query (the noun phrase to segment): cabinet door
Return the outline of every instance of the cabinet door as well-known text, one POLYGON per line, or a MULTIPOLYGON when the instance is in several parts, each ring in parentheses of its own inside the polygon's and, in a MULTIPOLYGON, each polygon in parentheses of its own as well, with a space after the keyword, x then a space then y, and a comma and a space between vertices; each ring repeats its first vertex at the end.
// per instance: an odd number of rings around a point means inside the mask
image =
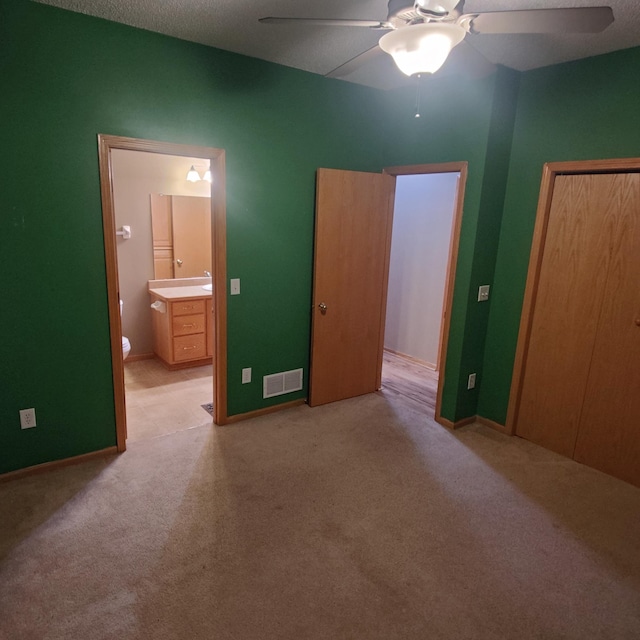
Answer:
POLYGON ((606 175, 567 175, 557 177, 555 182, 528 347, 516 428, 518 435, 566 456, 573 457, 579 421, 586 390, 591 357, 595 342, 599 314, 602 303, 609 260, 609 231, 615 212, 606 175))
POLYGON ((610 233, 611 261, 608 271, 603 302, 598 323, 598 327, 574 457, 579 461, 640 486, 640 174, 617 174, 602 177, 609 181, 611 196, 617 203, 617 215, 610 233))
POLYGON ((162 248, 154 248, 154 275, 155 279, 169 279, 174 277, 173 260, 173 256, 172 249, 162 248))
POLYGON ((169 248, 173 245, 172 232, 171 196, 166 196, 162 194, 150 194, 151 212, 152 232, 153 244, 154 248, 169 248))

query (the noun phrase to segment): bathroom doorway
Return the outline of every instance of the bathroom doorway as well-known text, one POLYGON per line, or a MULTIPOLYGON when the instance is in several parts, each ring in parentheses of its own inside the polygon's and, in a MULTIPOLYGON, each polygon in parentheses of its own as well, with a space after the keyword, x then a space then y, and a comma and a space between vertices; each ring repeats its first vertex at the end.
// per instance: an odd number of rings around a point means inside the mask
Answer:
MULTIPOLYGON (((211 400, 208 409, 217 425, 226 423, 226 231, 224 150, 129 138, 100 135, 99 141, 102 200, 116 419, 117 446, 119 451, 125 451, 127 435, 127 408, 131 416, 133 407, 127 405, 127 397, 136 399, 135 390, 146 394, 146 413, 153 419, 154 413, 149 394, 157 393, 158 398, 174 397, 180 401, 197 400, 208 387, 211 400), (206 197, 211 221, 210 244, 213 257, 210 277, 203 272, 201 281, 187 283, 204 288, 208 282, 210 299, 207 303, 206 342, 207 353, 213 354, 213 365, 207 366, 201 361, 192 366, 185 361, 174 365, 151 358, 158 349, 153 344, 150 325, 144 328, 151 314, 149 293, 134 270, 141 268, 143 280, 169 285, 186 283, 156 279, 153 267, 157 253, 153 244, 149 206, 151 193, 177 190, 174 196, 186 201, 191 197, 203 202, 206 197), (140 153, 152 169, 173 158, 191 163, 202 177, 207 169, 211 172, 211 182, 187 183, 186 175, 173 177, 173 182, 153 185, 153 176, 144 177, 148 194, 137 194, 147 199, 130 208, 130 217, 137 222, 127 225, 117 210, 121 189, 113 188, 124 167, 116 165, 122 160, 131 161, 140 153), (132 355, 127 360, 128 391, 125 395, 125 364, 123 358, 123 337, 120 302, 121 298, 124 302, 123 314, 128 318, 141 318, 142 333, 135 329, 136 323, 127 322, 132 355), (129 244, 127 253, 122 251, 136 235, 146 246, 129 244), (118 265, 120 245, 123 265, 118 265), (136 260, 144 262, 144 267, 134 265, 136 260)), ((196 425, 198 413, 176 420, 176 430, 196 425)), ((203 407, 198 406, 189 411, 201 411, 203 424, 206 418, 203 407)), ((129 193, 132 203, 136 196, 129 193)))

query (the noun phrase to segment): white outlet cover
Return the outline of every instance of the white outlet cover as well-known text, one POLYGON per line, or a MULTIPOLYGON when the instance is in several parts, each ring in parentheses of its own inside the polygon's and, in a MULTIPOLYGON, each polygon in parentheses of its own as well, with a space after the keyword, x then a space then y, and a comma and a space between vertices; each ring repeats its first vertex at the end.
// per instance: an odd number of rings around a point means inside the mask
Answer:
POLYGON ((251 382, 252 369, 250 368, 243 368, 242 371, 242 384, 246 384, 251 382))
POLYGON ((19 410, 20 417, 21 429, 25 429, 32 428, 36 426, 36 421, 35 410, 34 408, 19 410))
POLYGON ((238 278, 232 278, 234 279, 230 279, 230 295, 239 295, 240 293, 240 279, 238 278))

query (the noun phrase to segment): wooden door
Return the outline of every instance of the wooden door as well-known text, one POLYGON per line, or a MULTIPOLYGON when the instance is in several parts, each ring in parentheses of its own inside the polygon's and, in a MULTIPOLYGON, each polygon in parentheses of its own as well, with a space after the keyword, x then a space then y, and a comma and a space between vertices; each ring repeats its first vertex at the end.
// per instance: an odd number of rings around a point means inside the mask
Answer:
POLYGON ((603 299, 609 252, 607 228, 612 211, 606 190, 602 191, 604 175, 567 175, 556 177, 545 242, 530 336, 516 429, 518 435, 566 456, 573 457, 580 415, 585 394, 592 350, 595 340, 599 312, 603 299))
POLYGON ((187 196, 172 196, 172 224, 174 268, 174 278, 203 277, 205 271, 211 272, 212 267, 211 242, 211 202, 210 198, 187 196))
POLYGON ((517 434, 574 459, 640 486, 640 289, 640 173, 603 173, 558 176, 555 181, 543 251, 516 425, 517 434))
POLYGON ((597 338, 591 359, 590 371, 574 457, 581 462, 640 486, 640 173, 605 176, 610 186, 611 198, 615 199, 617 215, 610 228, 609 243, 611 254, 602 307, 598 320, 597 338))
POLYGON ((214 347, 215 343, 214 336, 214 327, 213 304, 213 296, 206 300, 205 312, 206 342, 206 350, 207 356, 214 357, 214 347))
POLYGON ((372 392, 380 386, 392 213, 395 179, 387 175, 325 169, 318 169, 317 177, 311 364, 309 405, 314 406, 372 392))
POLYGON ((154 279, 166 279, 174 277, 173 254, 172 220, 171 207, 171 196, 167 196, 162 194, 150 194, 152 231, 154 262, 154 279))

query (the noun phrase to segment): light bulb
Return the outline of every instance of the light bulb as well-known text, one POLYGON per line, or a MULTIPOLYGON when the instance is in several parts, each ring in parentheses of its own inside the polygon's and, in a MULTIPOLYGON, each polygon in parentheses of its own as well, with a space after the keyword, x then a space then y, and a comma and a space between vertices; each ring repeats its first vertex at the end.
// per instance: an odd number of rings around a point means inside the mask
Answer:
POLYGON ((187 181, 195 183, 201 180, 200 176, 193 165, 192 165, 186 177, 187 181))
POLYGON ((462 41, 466 32, 461 26, 455 24, 439 23, 422 23, 398 29, 385 34, 378 43, 381 49, 392 56, 399 69, 405 74, 410 76, 421 73, 435 73, 445 62, 452 48, 462 41))

